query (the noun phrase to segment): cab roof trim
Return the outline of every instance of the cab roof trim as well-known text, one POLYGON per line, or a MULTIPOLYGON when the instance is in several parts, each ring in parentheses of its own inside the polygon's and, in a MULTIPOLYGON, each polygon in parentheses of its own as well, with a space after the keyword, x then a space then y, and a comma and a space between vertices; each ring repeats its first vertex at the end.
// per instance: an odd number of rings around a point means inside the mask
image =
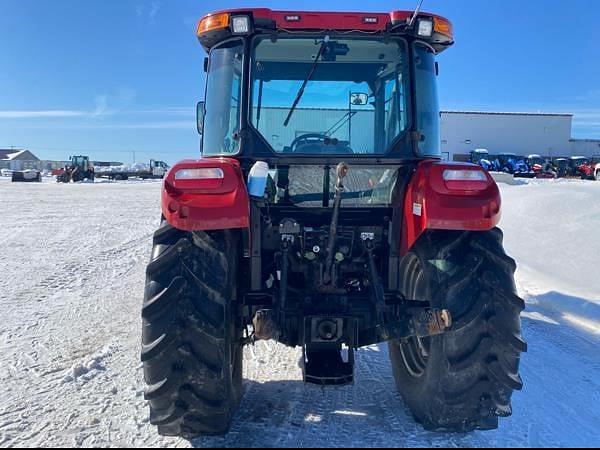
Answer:
MULTIPOLYGON (((346 12, 314 11, 283 11, 264 8, 241 8, 239 9, 228 9, 213 12, 202 17, 199 22, 209 17, 222 14, 239 15, 250 14, 256 28, 267 28, 291 31, 313 30, 342 31, 348 32, 352 31, 377 33, 386 31, 392 27, 403 23, 407 23, 415 11, 396 10, 388 13, 374 12, 346 12), (300 20, 289 20, 296 17, 300 20)), ((444 21, 451 27, 450 22, 441 16, 425 12, 419 12, 418 18, 432 18, 444 21)), ((215 44, 216 40, 210 40, 202 43, 207 51, 215 44)), ((449 42, 437 50, 441 50, 453 42, 449 42)))

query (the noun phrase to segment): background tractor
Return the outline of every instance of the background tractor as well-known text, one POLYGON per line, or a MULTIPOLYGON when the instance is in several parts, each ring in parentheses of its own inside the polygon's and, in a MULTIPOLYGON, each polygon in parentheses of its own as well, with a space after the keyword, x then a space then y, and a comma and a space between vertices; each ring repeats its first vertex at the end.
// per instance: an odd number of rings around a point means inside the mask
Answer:
POLYGON ((514 280, 515 262, 504 252, 499 228, 501 199, 496 183, 480 166, 466 163, 443 163, 441 159, 436 55, 454 44, 451 22, 433 14, 405 11, 385 13, 284 12, 266 9, 239 9, 207 15, 198 23, 198 39, 209 55, 204 64, 207 72, 206 99, 198 105, 198 129, 202 135, 202 159, 178 162, 165 176, 162 192, 162 222, 154 237, 143 302, 142 358, 151 420, 161 434, 189 438, 204 434, 222 434, 228 430, 242 396, 243 347, 262 339, 302 348, 303 381, 321 386, 349 385, 354 379, 355 349, 387 341, 396 387, 417 420, 427 429, 457 431, 497 428, 498 418, 511 415, 511 393, 523 387, 519 372, 520 354, 527 349, 520 333, 520 315, 525 303, 517 296, 514 280))
POLYGON ((584 159, 578 167, 579 172, 581 175, 582 179, 592 180, 596 180, 600 181, 600 156, 596 155, 589 159, 584 159))
POLYGON ((90 161, 88 156, 79 156, 70 156, 70 165, 66 166, 63 171, 56 176, 56 180, 61 183, 78 182, 86 180, 93 181, 95 177, 95 173, 93 164, 90 161))
POLYGON ((501 153, 496 156, 496 165, 499 171, 511 174, 516 177, 533 178, 535 175, 523 158, 513 153, 501 153))
POLYGON ((561 178, 564 177, 568 176, 569 172, 569 160, 566 158, 556 158, 552 160, 557 172, 557 177, 561 178))
POLYGON ((534 174, 535 178, 557 178, 558 176, 557 168, 553 165, 551 161, 536 154, 531 154, 525 159, 525 163, 529 167, 531 172, 534 174))
POLYGON ((484 170, 489 171, 499 171, 498 163, 495 159, 491 158, 488 149, 476 149, 470 152, 470 162, 477 165, 481 166, 484 170))

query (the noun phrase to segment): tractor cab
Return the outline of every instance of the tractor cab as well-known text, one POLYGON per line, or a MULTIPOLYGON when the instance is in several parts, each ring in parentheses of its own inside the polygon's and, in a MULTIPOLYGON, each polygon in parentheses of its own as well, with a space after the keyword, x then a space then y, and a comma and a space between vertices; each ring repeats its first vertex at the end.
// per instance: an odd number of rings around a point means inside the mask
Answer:
POLYGON ((88 156, 84 156, 78 155, 80 156, 71 156, 70 159, 71 163, 71 167, 75 168, 79 168, 82 170, 88 170, 90 167, 90 163, 89 158, 88 156))
POLYGON ((501 153, 497 155, 497 163, 500 171, 512 174, 524 174, 529 172, 529 168, 523 159, 523 158, 518 156, 514 153, 501 153))
POLYGON ((590 162, 590 158, 585 157, 581 156, 574 156, 570 158, 570 165, 573 167, 577 167, 581 165, 586 164, 590 162))
POLYGON ((574 156, 569 159, 569 175, 574 176, 585 176, 584 171, 582 167, 589 165, 591 159, 583 156, 574 156))
POLYGON ((489 160, 490 157, 489 152, 487 149, 476 149, 470 152, 470 162, 477 164, 482 160, 489 160))
POLYGON ((199 24, 198 37, 210 57, 206 60, 207 82, 205 101, 198 106, 199 128, 202 132, 203 157, 234 156, 247 164, 259 159, 271 164, 291 164, 336 163, 342 160, 395 162, 422 157, 440 157, 439 109, 437 96, 435 55, 453 44, 451 24, 444 18, 428 14, 419 15, 408 30, 409 12, 395 12, 391 14, 289 13, 256 9, 224 12, 205 17, 199 24))
POLYGON ((476 164, 480 166, 484 169, 488 171, 494 171, 498 170, 496 162, 491 159, 488 149, 476 149, 470 152, 470 163, 476 164))
POLYGON ((541 156, 536 154, 533 154, 528 156, 525 160, 525 162, 529 167, 533 167, 535 165, 543 166, 546 164, 546 160, 541 156))
POLYGON ((557 170, 558 177, 563 177, 567 176, 569 168, 569 160, 565 158, 556 158, 553 160, 553 164, 556 168, 556 172, 557 170))
POLYGON ((506 166, 510 161, 512 161, 516 160, 517 156, 515 153, 500 153, 496 155, 496 158, 502 167, 506 166))

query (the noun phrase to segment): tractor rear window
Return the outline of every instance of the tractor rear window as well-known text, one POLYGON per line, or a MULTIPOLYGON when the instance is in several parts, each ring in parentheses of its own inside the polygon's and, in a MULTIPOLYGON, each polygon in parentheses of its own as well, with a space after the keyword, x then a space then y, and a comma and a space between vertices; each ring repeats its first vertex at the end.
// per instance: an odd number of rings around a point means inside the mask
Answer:
POLYGON ((252 97, 251 122, 275 151, 281 153, 338 155, 349 154, 383 154, 408 127, 408 98, 407 53, 405 41, 385 41, 366 39, 341 39, 322 36, 318 38, 298 38, 260 39, 256 41, 251 67, 252 75, 252 97))

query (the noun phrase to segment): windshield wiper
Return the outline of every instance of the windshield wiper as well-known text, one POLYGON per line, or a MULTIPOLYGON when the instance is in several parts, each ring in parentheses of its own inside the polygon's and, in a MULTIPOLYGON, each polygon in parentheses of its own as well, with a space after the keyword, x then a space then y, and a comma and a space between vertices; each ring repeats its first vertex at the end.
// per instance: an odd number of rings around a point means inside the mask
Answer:
POLYGON ((288 126, 290 120, 300 100, 303 95, 305 87, 312 77, 315 71, 320 58, 329 40, 329 36, 325 36, 322 42, 318 52, 312 65, 310 70, 302 84, 299 90, 284 122, 284 126, 288 126))

